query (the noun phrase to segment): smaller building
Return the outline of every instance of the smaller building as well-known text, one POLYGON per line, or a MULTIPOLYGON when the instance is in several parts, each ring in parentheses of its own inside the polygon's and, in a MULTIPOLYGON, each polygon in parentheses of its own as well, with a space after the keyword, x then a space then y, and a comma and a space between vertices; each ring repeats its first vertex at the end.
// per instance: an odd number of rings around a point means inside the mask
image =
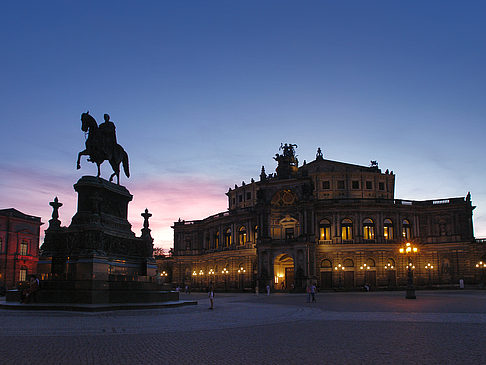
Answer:
POLYGON ((18 283, 26 280, 28 275, 32 274, 37 272, 38 255, 39 251, 40 226, 43 224, 40 217, 27 215, 13 208, 0 210, 0 286, 4 286, 8 289, 14 288, 18 283))

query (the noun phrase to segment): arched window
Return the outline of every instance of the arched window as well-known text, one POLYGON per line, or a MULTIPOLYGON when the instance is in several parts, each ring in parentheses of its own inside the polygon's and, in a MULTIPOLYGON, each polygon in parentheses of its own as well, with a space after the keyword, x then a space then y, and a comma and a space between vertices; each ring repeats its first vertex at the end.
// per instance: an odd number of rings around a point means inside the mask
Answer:
POLYGON ((372 258, 368 258, 366 261, 366 265, 371 268, 374 268, 375 266, 375 262, 372 258))
POLYGON ((331 226, 330 221, 326 219, 322 219, 319 224, 319 240, 323 241, 327 241, 331 240, 331 226))
POLYGON ((217 248, 219 245, 219 231, 216 231, 214 235, 214 248, 217 248))
POLYGON ((326 259, 325 259, 321 261, 321 268, 332 268, 332 264, 330 260, 326 259))
POLYGON ((225 246, 227 247, 231 246, 232 242, 231 228, 229 228, 225 231, 224 240, 225 246))
POLYGON ((254 238, 255 236, 254 243, 255 241, 255 244, 258 239, 259 229, 258 225, 255 225, 254 230, 254 238))
POLYGON ((354 267, 354 261, 351 259, 346 259, 345 261, 344 259, 343 266, 346 268, 350 268, 354 267))
POLYGON ((406 219, 405 218, 402 222, 402 237, 407 240, 411 238, 411 227, 410 222, 406 219))
POLYGON ((352 240, 353 238, 352 231, 353 223, 352 225, 352 220, 345 218, 347 219, 343 219, 341 223, 341 232, 342 240, 352 240))
POLYGON ((391 220, 389 219, 385 219, 384 222, 384 231, 383 233, 385 240, 393 240, 394 236, 393 231, 393 224, 391 220))
POLYGON ((366 240, 372 240, 375 238, 374 227, 374 221, 368 218, 363 221, 363 238, 366 240))
POLYGON ((385 270, 395 270, 395 261, 391 258, 390 257, 387 261, 387 262, 385 266, 385 270))
POLYGON ((241 226, 239 229, 238 235, 239 237, 239 243, 240 245, 244 245, 247 241, 247 233, 246 228, 245 226, 241 226))

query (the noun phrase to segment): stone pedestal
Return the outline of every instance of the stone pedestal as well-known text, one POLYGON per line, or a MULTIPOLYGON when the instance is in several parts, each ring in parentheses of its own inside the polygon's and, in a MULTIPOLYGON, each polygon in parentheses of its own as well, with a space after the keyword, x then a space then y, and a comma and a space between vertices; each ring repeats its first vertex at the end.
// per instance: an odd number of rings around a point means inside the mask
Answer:
POLYGON ((160 291, 156 282, 156 265, 153 255, 153 241, 148 230, 140 237, 135 236, 127 219, 128 213, 128 205, 133 197, 126 188, 96 177, 84 176, 73 186, 78 193, 78 208, 69 227, 62 227, 58 224, 52 224, 45 232, 45 239, 41 249, 38 267, 41 285, 37 298, 39 302, 50 303, 87 303, 91 304, 112 303, 134 303, 178 300, 178 293, 160 291))

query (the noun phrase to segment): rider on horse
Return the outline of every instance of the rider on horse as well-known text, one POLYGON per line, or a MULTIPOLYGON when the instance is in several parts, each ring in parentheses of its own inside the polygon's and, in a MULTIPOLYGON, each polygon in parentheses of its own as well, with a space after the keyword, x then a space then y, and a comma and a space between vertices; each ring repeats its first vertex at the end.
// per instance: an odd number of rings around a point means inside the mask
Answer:
POLYGON ((116 135, 116 128, 114 122, 110 121, 110 117, 108 114, 104 114, 104 123, 101 123, 98 128, 99 128, 101 146, 99 146, 102 151, 108 160, 112 159, 114 153, 114 149, 117 144, 116 135))

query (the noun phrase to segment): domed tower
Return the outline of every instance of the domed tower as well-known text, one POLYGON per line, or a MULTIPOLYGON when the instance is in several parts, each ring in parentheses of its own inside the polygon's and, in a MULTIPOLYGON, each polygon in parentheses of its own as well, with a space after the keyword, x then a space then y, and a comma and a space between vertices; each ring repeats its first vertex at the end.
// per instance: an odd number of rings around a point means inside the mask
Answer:
POLYGON ((278 163, 276 170, 278 179, 287 179, 295 177, 298 171, 298 160, 295 153, 296 144, 288 144, 286 143, 281 145, 279 150, 283 150, 283 154, 277 154, 274 158, 278 163))

